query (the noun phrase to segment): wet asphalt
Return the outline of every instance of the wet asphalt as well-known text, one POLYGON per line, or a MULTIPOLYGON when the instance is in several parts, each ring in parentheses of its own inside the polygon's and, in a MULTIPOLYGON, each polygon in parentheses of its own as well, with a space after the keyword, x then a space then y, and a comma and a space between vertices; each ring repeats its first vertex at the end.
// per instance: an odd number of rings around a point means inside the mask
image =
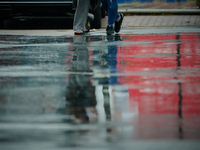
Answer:
POLYGON ((73 149, 86 150, 91 149, 98 150, 127 149, 146 150, 165 149, 200 150, 200 128, 200 32, 199 27, 153 28, 125 28, 118 34, 107 36, 104 29, 100 29, 83 36, 75 36, 69 31, 58 31, 53 34, 43 34, 44 30, 35 30, 31 32, 21 31, 22 35, 13 30, 8 34, 0 33, 0 149, 24 149, 28 150, 37 149, 73 149))

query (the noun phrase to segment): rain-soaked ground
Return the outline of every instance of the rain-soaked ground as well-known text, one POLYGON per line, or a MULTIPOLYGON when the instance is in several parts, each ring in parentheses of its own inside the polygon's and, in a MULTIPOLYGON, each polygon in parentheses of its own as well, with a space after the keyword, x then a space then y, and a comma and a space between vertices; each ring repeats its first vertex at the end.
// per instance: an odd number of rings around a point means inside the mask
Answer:
POLYGON ((107 36, 104 30, 93 32, 85 36, 79 36, 69 35, 63 36, 9 35, 0 35, 0 148, 3 150, 18 149, 30 150, 34 149, 41 150, 50 149, 54 150, 61 149, 86 150, 90 149, 95 150, 125 150, 129 149, 142 150, 153 150, 157 149, 176 150, 200 150, 200 144, 200 32, 199 27, 192 28, 171 28, 151 29, 141 28, 137 30, 133 29, 124 30, 119 34, 111 36, 107 36))

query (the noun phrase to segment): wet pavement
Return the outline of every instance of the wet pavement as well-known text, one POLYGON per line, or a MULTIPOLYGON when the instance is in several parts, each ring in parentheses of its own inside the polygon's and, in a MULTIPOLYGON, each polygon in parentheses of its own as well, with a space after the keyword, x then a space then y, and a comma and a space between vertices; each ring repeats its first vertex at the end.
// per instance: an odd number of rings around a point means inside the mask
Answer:
POLYGON ((200 150, 200 144, 200 32, 199 27, 179 27, 175 28, 131 28, 123 29, 121 33, 111 36, 107 36, 104 29, 95 31, 85 36, 75 36, 72 34, 65 35, 57 34, 48 35, 36 34, 0 34, 0 147, 5 150, 16 149, 24 149, 28 150, 37 149, 75 149, 84 150, 88 149, 101 150, 122 149, 153 150, 158 149, 175 150, 179 149, 186 150, 200 150))

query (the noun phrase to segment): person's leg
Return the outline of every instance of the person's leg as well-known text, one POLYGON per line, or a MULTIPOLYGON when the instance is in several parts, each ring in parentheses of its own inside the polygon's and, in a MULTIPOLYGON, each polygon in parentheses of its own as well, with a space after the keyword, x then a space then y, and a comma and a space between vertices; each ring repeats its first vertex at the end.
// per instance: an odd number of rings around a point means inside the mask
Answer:
POLYGON ((119 19, 120 15, 118 13, 118 4, 117 0, 101 0, 104 10, 108 13, 108 25, 113 25, 116 20, 119 19))
POLYGON ((114 34, 114 25, 115 21, 119 19, 120 17, 120 15, 118 13, 118 4, 117 0, 101 0, 103 7, 108 14, 108 21, 106 31, 108 35, 113 34, 114 34))
POLYGON ((117 0, 107 0, 108 6, 108 11, 107 9, 108 15, 108 25, 114 25, 114 22, 120 17, 118 13, 118 4, 117 0))
POLYGON ((87 20, 88 13, 89 9, 90 0, 77 0, 77 7, 74 18, 74 23, 73 27, 74 31, 85 31, 85 27, 87 20))
POLYGON ((108 5, 107 0, 101 0, 102 5, 105 11, 108 12, 108 5))
POLYGON ((86 25, 86 29, 85 31, 87 34, 90 30, 90 24, 94 19, 94 15, 90 13, 88 13, 87 21, 86 25))

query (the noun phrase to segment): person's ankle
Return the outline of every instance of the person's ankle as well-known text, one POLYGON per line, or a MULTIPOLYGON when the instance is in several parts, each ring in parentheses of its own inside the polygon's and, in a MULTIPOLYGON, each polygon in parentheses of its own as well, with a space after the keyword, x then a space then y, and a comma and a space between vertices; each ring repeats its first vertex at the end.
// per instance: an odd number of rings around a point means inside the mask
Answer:
POLYGON ((90 26, 90 22, 88 21, 86 24, 86 26, 90 26))
POLYGON ((121 18, 121 15, 120 17, 114 22, 119 22, 121 18))
POLYGON ((107 28, 109 26, 110 27, 114 27, 114 24, 107 24, 107 28))

